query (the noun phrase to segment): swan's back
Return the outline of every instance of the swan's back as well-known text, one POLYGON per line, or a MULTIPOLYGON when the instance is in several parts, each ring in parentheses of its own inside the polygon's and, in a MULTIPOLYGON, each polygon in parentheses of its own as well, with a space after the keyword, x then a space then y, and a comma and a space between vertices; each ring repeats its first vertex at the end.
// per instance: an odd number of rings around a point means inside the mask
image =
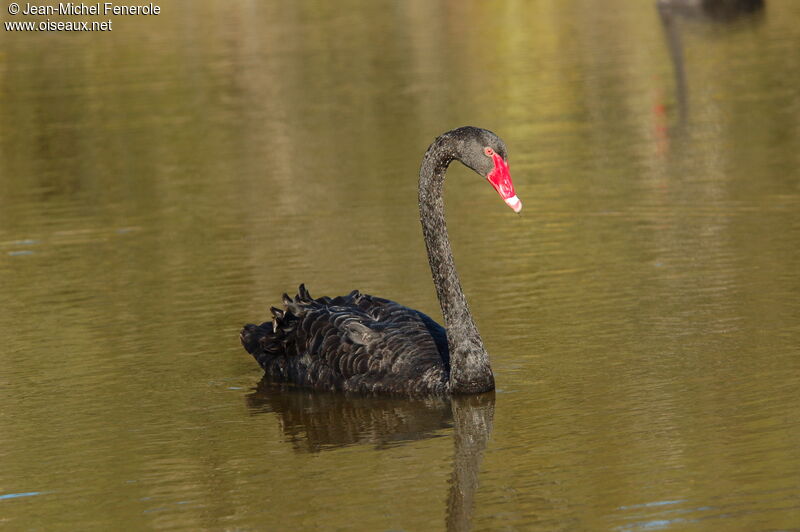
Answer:
POLYGON ((250 324, 245 326, 241 334, 241 343, 273 380, 321 390, 410 395, 444 394, 449 392, 449 355, 445 330, 425 314, 389 300, 354 292, 346 296, 312 299, 302 284, 297 297, 283 296, 284 310, 272 308, 274 319, 259 326, 250 324))

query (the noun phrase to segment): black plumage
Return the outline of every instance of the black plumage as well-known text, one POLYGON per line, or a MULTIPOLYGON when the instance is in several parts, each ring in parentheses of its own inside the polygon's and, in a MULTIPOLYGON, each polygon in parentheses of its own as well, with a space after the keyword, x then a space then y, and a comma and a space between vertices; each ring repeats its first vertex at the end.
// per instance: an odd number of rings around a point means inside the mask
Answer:
MULTIPOLYGON (((494 380, 487 354, 466 302, 454 264, 445 222, 442 193, 445 171, 452 160, 458 160, 487 178, 504 167, 507 176, 506 148, 500 138, 485 129, 465 127, 447 132, 436 139, 427 150, 421 166, 419 186, 420 215, 433 279, 447 328, 442 327, 425 314, 388 300, 353 291, 348 296, 312 298, 302 284, 295 298, 283 295, 283 308, 271 307, 272 320, 259 325, 247 324, 240 334, 242 345, 256 359, 268 377, 276 381, 321 390, 414 396, 485 392, 494 389, 494 380)), ((515 210, 522 208, 515 195, 506 203, 515 202, 515 210)), ((514 192, 509 180, 510 191, 503 191, 509 197, 514 192)))
POLYGON ((302 284, 295 299, 284 295, 285 310, 273 310, 273 320, 259 326, 247 324, 240 335, 246 350, 254 356, 268 376, 279 382, 288 382, 321 390, 373 393, 390 393, 406 395, 443 394, 447 391, 448 346, 445 330, 426 315, 388 300, 354 292, 346 296, 313 299, 302 284))

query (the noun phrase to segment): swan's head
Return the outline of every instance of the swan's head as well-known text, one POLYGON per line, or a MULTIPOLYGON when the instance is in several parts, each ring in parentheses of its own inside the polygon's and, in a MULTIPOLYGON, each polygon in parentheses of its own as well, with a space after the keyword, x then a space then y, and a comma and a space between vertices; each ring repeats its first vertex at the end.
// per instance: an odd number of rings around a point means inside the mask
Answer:
POLYGON ((522 204, 514 190, 514 186, 510 175, 506 147, 503 141, 496 135, 488 130, 472 127, 465 127, 452 131, 457 140, 458 159, 465 165, 486 178, 492 185, 504 201, 517 213, 521 212, 522 204))

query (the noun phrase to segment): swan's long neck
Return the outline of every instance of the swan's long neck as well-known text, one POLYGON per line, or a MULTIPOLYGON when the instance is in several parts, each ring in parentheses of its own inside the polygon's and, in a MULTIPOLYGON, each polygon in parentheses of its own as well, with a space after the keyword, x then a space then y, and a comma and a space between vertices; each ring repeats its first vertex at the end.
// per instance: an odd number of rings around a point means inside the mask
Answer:
POLYGON ((420 172, 419 191, 419 201, 420 217, 432 275, 446 326, 450 359, 450 388, 452 393, 478 393, 494 389, 494 380, 487 353, 470 311, 455 267, 444 216, 443 191, 445 173, 450 162, 458 156, 453 147, 440 138, 432 144, 425 155, 420 172))

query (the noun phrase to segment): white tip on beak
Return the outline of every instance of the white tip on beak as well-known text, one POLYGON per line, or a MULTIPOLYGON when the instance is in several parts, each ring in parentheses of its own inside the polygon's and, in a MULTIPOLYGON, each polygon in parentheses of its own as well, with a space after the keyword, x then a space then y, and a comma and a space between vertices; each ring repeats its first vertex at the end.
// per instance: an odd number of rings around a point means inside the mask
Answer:
POLYGON ((515 213, 519 213, 522 208, 522 203, 516 195, 511 197, 503 200, 507 203, 507 205, 513 209, 515 213))

